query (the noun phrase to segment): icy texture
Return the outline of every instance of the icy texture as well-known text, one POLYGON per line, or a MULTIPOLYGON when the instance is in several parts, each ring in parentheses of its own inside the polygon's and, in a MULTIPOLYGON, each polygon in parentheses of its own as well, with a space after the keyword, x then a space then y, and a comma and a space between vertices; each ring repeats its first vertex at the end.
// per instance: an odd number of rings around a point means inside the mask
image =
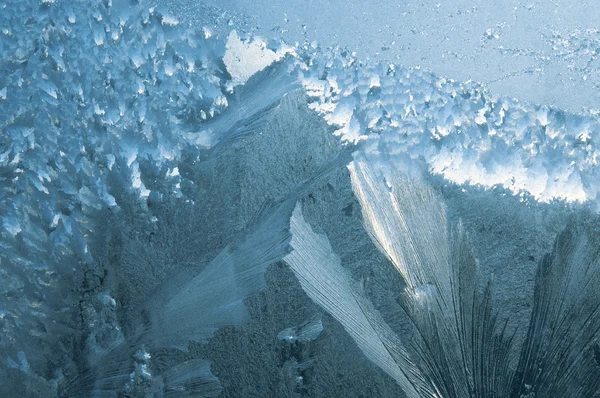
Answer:
MULTIPOLYGON (((459 183, 498 184, 546 202, 558 197, 570 201, 598 200, 598 115, 588 112, 577 115, 494 97, 473 83, 456 83, 417 70, 407 70, 391 65, 362 65, 345 52, 319 50, 318 45, 290 47, 256 38, 240 39, 235 32, 221 38, 208 27, 188 27, 164 10, 143 7, 132 1, 6 1, 0 5, 0 374, 0 396, 114 396, 118 394, 168 396, 216 396, 223 389, 206 359, 184 357, 190 343, 206 343, 225 327, 239 327, 250 321, 246 300, 264 290, 266 268, 285 257, 306 293, 350 334, 364 354, 414 396, 486 390, 488 379, 474 379, 448 365, 463 353, 477 351, 462 340, 470 333, 488 343, 496 331, 487 300, 464 288, 457 299, 456 278, 466 278, 473 286, 474 262, 467 247, 447 229, 445 214, 430 188, 399 187, 398 168, 412 173, 423 159, 429 169, 459 183), (201 167, 217 163, 226 150, 242 146, 243 138, 262 129, 267 116, 280 108, 289 94, 309 97, 312 105, 345 141, 360 142, 324 154, 341 153, 315 166, 309 158, 289 168, 291 191, 280 190, 276 201, 254 192, 252 207, 262 207, 253 220, 242 220, 221 236, 196 236, 198 225, 182 225, 198 212, 197 202, 207 199, 201 167), (402 346, 322 234, 315 233, 295 204, 313 193, 332 171, 344 170, 354 149, 359 153, 350 167, 354 191, 361 206, 366 228, 408 284, 406 309, 415 327, 424 333, 414 341, 430 344, 425 358, 410 360, 414 348, 402 346), (132 302, 112 289, 106 255, 121 235, 127 237, 121 254, 109 264, 132 272, 140 302, 132 302), (195 245, 201 238, 218 248, 211 258, 199 260, 195 245), (434 345, 438 320, 446 321, 444 344, 434 345), (171 348, 178 359, 165 365, 156 352, 171 348), (462 275, 454 262, 455 248, 469 267, 462 275), (172 228, 159 246, 152 241, 165 225, 172 228), (158 286, 146 286, 146 270, 151 270, 158 286), (449 308, 452 298, 467 307, 449 308), (448 352, 443 366, 434 362, 448 352), (421 316, 433 305, 432 318, 421 316), (143 268, 144 261, 161 266, 143 268), (483 316, 475 322, 476 308, 483 316)), ((543 263, 541 270, 561 270, 544 291, 540 285, 528 346, 532 351, 556 348, 556 338, 538 339, 538 330, 564 323, 564 314, 549 320, 546 297, 559 297, 564 283, 573 292, 585 279, 596 280, 597 254, 590 245, 574 243, 555 252, 556 263, 543 263)), ((574 373, 568 373, 555 390, 531 371, 537 366, 549 366, 555 374, 564 367, 552 357, 524 358, 519 368, 524 384, 542 391, 564 392, 574 373)), ((309 345, 318 342, 324 327, 320 317, 303 325, 272 332, 272 341, 309 345)), ((578 319, 573 324, 586 330, 586 340, 576 346, 588 356, 598 325, 578 319)), ((297 377, 313 364, 288 360, 286 372, 297 377)), ((290 112, 289 119, 298 125, 298 135, 313 133, 298 114, 290 112)), ((591 377, 582 381, 581 395, 595 389, 591 377)), ((480 369, 487 365, 473 358, 463 369, 480 369)), ((266 185, 259 173, 249 173, 258 187, 266 185)), ((225 222, 223 214, 208 214, 214 224, 225 222)), ((487 348, 501 358, 498 339, 487 348)), ((582 303, 566 300, 565 307, 574 311, 582 303)), ((597 309, 585 307, 582 313, 596 315, 597 309)), ((576 340, 573 329, 561 331, 576 340)), ((489 379, 508 378, 495 372, 489 379)), ((231 195, 248 195, 242 190, 231 195)))
POLYGON ((599 152, 597 146, 600 139, 600 115, 592 111, 573 114, 546 107, 522 103, 515 99, 495 97, 477 84, 455 82, 418 69, 407 69, 388 64, 360 65, 354 57, 344 51, 337 55, 335 50, 329 59, 317 61, 305 75, 303 82, 308 94, 314 99, 313 107, 322 114, 344 139, 352 142, 363 141, 369 155, 385 163, 390 160, 398 165, 404 163, 406 158, 423 159, 429 166, 430 170, 458 183, 480 184, 486 187, 501 185, 516 193, 524 192, 541 201, 550 201, 555 198, 570 201, 600 200, 599 152))
POLYGON ((293 251, 284 259, 292 269, 309 297, 331 314, 349 333, 366 356, 401 385, 408 397, 419 397, 419 389, 427 389, 418 385, 422 383, 422 375, 412 374, 413 366, 407 358, 406 352, 391 331, 360 290, 342 268, 339 257, 333 252, 326 236, 315 234, 310 226, 303 218, 300 207, 296 206, 291 220, 292 244, 293 251))
POLYGON ((489 285, 483 295, 478 290, 478 267, 462 227, 449 225, 445 209, 439 196, 422 181, 409 179, 396 171, 383 178, 367 163, 359 157, 349 165, 354 191, 361 205, 365 226, 380 249, 384 252, 401 275, 406 284, 401 304, 414 325, 416 331, 410 340, 417 346, 414 361, 428 382, 428 393, 422 396, 467 397, 508 397, 511 389, 511 373, 508 360, 511 347, 511 339, 506 337, 491 308, 489 285))
POLYGON ((396 380, 408 397, 592 397, 600 389, 597 364, 598 341, 600 329, 597 283, 600 276, 600 253, 596 231, 597 221, 570 225, 557 239, 554 252, 539 264, 532 314, 527 337, 522 346, 506 333, 506 325, 499 322, 492 307, 490 282, 483 293, 478 290, 478 265, 461 226, 449 227, 441 199, 422 181, 412 181, 397 171, 383 178, 358 158, 350 164, 353 186, 361 205, 365 225, 377 245, 401 274, 406 285, 399 301, 414 330, 401 337, 394 332, 373 306, 359 284, 352 280, 324 235, 316 234, 305 220, 298 204, 291 218, 292 252, 284 258, 294 272, 307 295, 341 323, 367 358, 396 380), (519 351, 521 360, 516 371, 510 367, 510 356, 519 351))
POLYGON ((278 338, 283 341, 294 343, 298 342, 301 343, 305 343, 317 339, 320 334, 323 330, 323 326, 322 321, 319 317, 315 317, 309 320, 298 327, 294 327, 288 328, 282 331, 278 334, 278 338))
POLYGON ((293 49, 281 49, 276 52, 271 50, 267 47, 267 43, 257 38, 251 41, 242 41, 235 30, 230 33, 227 39, 226 50, 223 60, 231 77, 231 81, 233 85, 245 84, 249 78, 257 72, 272 64, 273 62, 281 60, 287 52, 293 52, 293 49))
MULTIPOLYGON (((61 358, 70 348, 79 294, 71 287, 100 272, 88 248, 87 238, 95 231, 98 212, 134 206, 143 209, 151 193, 144 183, 138 158, 149 162, 160 177, 163 193, 181 196, 175 160, 186 145, 186 132, 193 132, 197 121, 212 118, 226 107, 226 71, 219 60, 224 50, 222 43, 206 37, 202 31, 178 28, 166 14, 120 2, 113 4, 109 1, 35 2, 7 1, 0 6, 1 52, 0 164, 2 183, 0 190, 2 229, 2 316, 3 351, 11 358, 17 350, 34 365, 28 369, 35 374, 57 367, 45 363, 50 358, 61 358)), ((95 339, 120 338, 111 301, 90 299, 84 312, 90 325, 90 345, 95 339), (100 325, 112 325, 108 330, 94 330, 100 325)), ((60 379, 60 374, 45 377, 60 379)))

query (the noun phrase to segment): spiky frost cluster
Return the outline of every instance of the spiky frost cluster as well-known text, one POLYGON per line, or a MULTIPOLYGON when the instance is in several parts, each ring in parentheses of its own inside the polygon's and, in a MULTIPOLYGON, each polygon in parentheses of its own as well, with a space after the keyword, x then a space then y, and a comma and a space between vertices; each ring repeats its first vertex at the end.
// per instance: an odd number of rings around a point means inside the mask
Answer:
POLYGON ((387 163, 389 159, 423 159, 434 173, 438 173, 457 183, 481 184, 486 187, 500 185, 516 193, 524 192, 541 201, 550 201, 556 198, 571 201, 600 200, 600 152, 597 144, 600 140, 600 116, 595 110, 573 114, 543 106, 522 103, 515 99, 494 97, 484 87, 471 82, 461 83, 433 75, 418 68, 408 69, 386 64, 363 65, 347 52, 333 52, 329 57, 315 58, 315 65, 306 71, 303 82, 308 94, 312 97, 314 109, 320 112, 345 140, 352 141, 364 140, 369 153, 387 163))
MULTIPOLYGON (((166 12, 143 8, 131 1, 29 1, 7 0, 0 5, 0 225, 1 296, 6 298, 0 308, 1 349, 18 368, 20 359, 42 365, 51 357, 59 358, 70 349, 69 337, 79 297, 74 288, 93 263, 86 240, 94 228, 94 214, 100 210, 117 209, 130 201, 143 208, 151 192, 144 183, 138 160, 143 158, 162 194, 180 195, 177 158, 186 145, 198 145, 193 123, 199 120, 210 119, 227 107, 226 99, 228 75, 221 61, 225 45, 206 30, 178 26, 178 21, 166 12), (47 353, 35 348, 47 346, 47 353), (48 347, 50 340, 57 345, 48 347)), ((61 364, 46 364, 46 369, 55 369, 61 364)), ((50 380, 55 375, 42 375, 50 380)), ((32 371, 40 372, 41 365, 32 371)), ((29 367, 21 366, 24 373, 29 367)))

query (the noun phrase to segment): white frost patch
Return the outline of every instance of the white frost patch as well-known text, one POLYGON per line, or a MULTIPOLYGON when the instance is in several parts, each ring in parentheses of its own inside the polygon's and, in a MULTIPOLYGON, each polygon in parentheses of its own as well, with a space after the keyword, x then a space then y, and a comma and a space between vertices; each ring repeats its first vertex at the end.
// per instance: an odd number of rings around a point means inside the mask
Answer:
POLYGON ((324 119, 331 125, 340 127, 333 134, 343 137, 344 140, 354 143, 366 138, 362 133, 359 123, 353 116, 356 104, 353 98, 348 98, 333 109, 332 113, 325 114, 324 119))
POLYGON ((251 76, 277 61, 282 59, 286 54, 293 51, 289 48, 282 48, 276 52, 267 48, 266 42, 257 37, 252 40, 246 41, 242 41, 234 29, 228 36, 226 46, 226 51, 223 60, 226 66, 227 70, 230 74, 234 85, 244 84, 251 76))
POLYGON ((189 144, 198 146, 200 147, 209 148, 215 144, 216 140, 211 130, 203 130, 199 132, 189 133, 183 133, 182 136, 189 144))
POLYGON ((141 180, 141 174, 138 162, 135 160, 131 166, 131 179, 133 188, 139 190, 140 197, 146 198, 150 195, 150 190, 146 189, 145 185, 141 180))
POLYGON ((21 225, 16 217, 4 217, 3 220, 3 226, 5 230, 13 236, 15 236, 22 231, 21 225))
POLYGON ((60 214, 55 214, 53 217, 53 219, 50 225, 50 228, 55 228, 57 227, 60 220, 61 216, 60 214))
POLYGON ((417 69, 404 69, 381 64, 353 66, 353 59, 343 54, 332 54, 329 59, 322 60, 315 56, 303 71, 302 83, 310 100, 309 107, 320 114, 331 125, 337 127, 335 134, 349 142, 364 141, 363 149, 371 162, 379 164, 388 163, 385 167, 402 168, 408 160, 426 161, 431 172, 439 174, 458 184, 472 184, 487 187, 502 186, 516 194, 527 193, 538 201, 547 202, 558 199, 570 202, 600 201, 600 151, 596 148, 600 138, 600 114, 593 111, 571 114, 543 106, 537 106, 505 98, 495 98, 479 85, 470 82, 458 83, 417 69))
POLYGON ((161 21, 163 25, 174 26, 178 25, 179 23, 179 22, 174 16, 170 15, 166 15, 162 17, 162 21, 161 21))
POLYGON ((171 177, 175 177, 180 175, 179 173, 179 169, 178 167, 174 167, 173 170, 168 173, 169 176, 171 177))
POLYGON ((116 159, 116 157, 112 154, 108 154, 106 155, 107 165, 108 169, 111 170, 115 163, 116 159))
POLYGON ((102 302, 105 306, 109 306, 113 309, 116 308, 116 303, 115 299, 111 296, 109 292, 98 293, 98 297, 101 303, 102 302))

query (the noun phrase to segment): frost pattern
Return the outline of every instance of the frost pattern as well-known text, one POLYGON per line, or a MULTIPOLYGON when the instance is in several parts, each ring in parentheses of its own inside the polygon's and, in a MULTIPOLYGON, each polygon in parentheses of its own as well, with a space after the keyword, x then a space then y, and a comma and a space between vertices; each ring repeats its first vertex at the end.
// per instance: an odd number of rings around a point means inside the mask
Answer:
POLYGON ((515 99, 494 97, 479 85, 471 82, 461 83, 417 69, 408 69, 386 64, 362 65, 350 54, 344 51, 333 51, 323 60, 319 60, 304 74, 303 85, 313 100, 312 107, 321 113, 345 140, 353 142, 362 141, 373 161, 390 159, 399 165, 407 158, 424 160, 432 172, 440 174, 457 183, 479 184, 488 187, 500 185, 516 193, 526 193, 538 200, 546 202, 556 199, 579 202, 600 200, 600 175, 598 165, 600 153, 597 147, 600 139, 600 113, 589 110, 576 115, 545 106, 522 103, 515 99))
POLYGON ((375 242, 402 276, 406 285, 399 300, 413 330, 400 336, 393 331, 345 269, 325 235, 315 233, 305 220, 298 204, 291 218, 292 252, 283 259, 293 271, 307 295, 341 324, 368 359, 396 380, 409 397, 574 397, 596 396, 600 390, 598 359, 600 331, 600 298, 595 287, 600 277, 600 253, 597 235, 598 219, 579 225, 571 224, 557 238, 554 251, 539 264, 532 313, 526 340, 522 345, 515 342, 492 308, 490 282, 482 293, 478 289, 478 265, 462 227, 448 225, 443 204, 433 190, 421 181, 411 181, 399 173, 384 178, 359 159, 350 164, 353 186, 359 200, 367 229, 375 242), (520 360, 516 371, 510 365, 510 356, 520 352, 520 360))
POLYGON ((292 246, 294 251, 283 259, 292 269, 309 297, 321 306, 343 325, 346 331, 350 334, 367 358, 373 362, 402 386, 408 397, 433 396, 429 391, 426 396, 419 393, 427 391, 421 376, 410 361, 402 346, 382 319, 344 270, 339 259, 330 246, 326 236, 315 234, 310 226, 304 219, 299 205, 297 205, 291 219, 292 246))
MULTIPOLYGON (((144 9, 129 2, 91 1, 22 2, 9 0, 0 4, 0 65, 0 134, 1 274, 3 352, 9 357, 18 357, 17 350, 35 366, 28 367, 40 390, 54 391, 62 376, 59 372, 39 378, 35 372, 58 368, 51 358, 61 358, 70 351, 78 313, 81 309, 90 327, 89 348, 95 352, 94 343, 122 338, 110 300, 91 297, 78 309, 79 294, 72 288, 84 280, 93 285, 103 273, 91 254, 87 241, 97 228, 98 213, 134 207, 143 210, 153 196, 147 177, 149 170, 155 172, 165 193, 181 197, 181 177, 176 171, 176 160, 189 144, 188 133, 194 138, 196 122, 219 115, 227 106, 227 74, 220 60, 223 53, 222 43, 200 31, 179 28, 167 14, 153 9, 144 9)), ((103 349, 93 355, 102 355, 103 349)))
POLYGON ((267 43, 257 38, 253 40, 242 41, 234 29, 227 38, 226 51, 223 57, 223 60, 231 77, 231 83, 234 85, 244 84, 252 75, 284 57, 286 53, 294 53, 292 48, 281 49, 277 52, 269 49, 267 43))
MULTIPOLYGON (((431 170, 457 182, 504 186, 515 192, 527 192, 543 202, 558 198, 570 201, 598 200, 598 114, 590 111, 577 115, 492 96, 476 84, 454 82, 417 70, 407 70, 391 65, 362 65, 348 52, 323 52, 316 46, 297 46, 293 50, 282 44, 258 40, 232 45, 205 28, 184 26, 165 10, 142 7, 134 1, 91 0, 26 2, 7 0, 0 5, 0 216, 0 332, 0 378, 10 372, 27 381, 25 394, 76 396, 92 392, 114 396, 117 391, 172 396, 176 393, 212 396, 221 393, 220 383, 210 372, 210 362, 199 359, 186 361, 153 375, 151 348, 171 345, 184 346, 190 340, 205 340, 222 326, 242 324, 248 317, 242 300, 264 288, 263 273, 269 264, 280 259, 287 252, 287 224, 296 202, 325 174, 348 163, 347 153, 332 161, 282 201, 264 208, 253 228, 249 226, 198 275, 180 274, 173 278, 182 285, 168 285, 148 303, 142 328, 125 337, 112 291, 101 291, 105 271, 93 254, 94 237, 106 216, 139 217, 146 231, 159 221, 149 208, 169 196, 190 213, 201 190, 186 166, 203 157, 208 163, 218 157, 222 148, 261 126, 262 119, 287 93, 302 87, 317 109, 345 140, 359 143, 365 161, 389 177, 394 170, 422 158, 431 170), (87 359, 75 365, 71 356, 73 345, 80 342, 87 359), (260 63, 247 59, 248 54, 268 55, 260 63), (203 316, 189 321, 186 307, 203 316), (86 325, 81 342, 77 331, 80 324, 86 325), (228 57, 241 57, 235 68, 228 57)), ((291 220, 298 250, 287 258, 312 298, 332 314, 360 344, 365 354, 415 395, 436 384, 416 369, 344 270, 325 238, 313 232, 297 211, 291 220), (314 276, 321 271, 333 282, 328 286, 314 276), (313 243, 322 251, 311 253, 313 243)), ((422 275, 407 265, 432 245, 443 248, 447 237, 415 244, 413 226, 398 233, 385 224, 381 207, 392 206, 378 194, 364 194, 375 177, 361 178, 357 162, 353 171, 355 191, 365 212, 371 211, 367 227, 409 284, 413 305, 427 305, 433 296, 451 297, 453 276, 447 257, 428 259, 422 275), (400 243, 417 247, 412 252, 398 247, 400 243)), ((545 297, 559 296, 565 279, 573 291, 569 270, 578 270, 576 281, 598 278, 585 267, 597 264, 597 254, 589 246, 561 243, 554 257, 568 259, 545 264, 541 271, 563 269, 547 290, 539 290, 534 323, 543 329, 564 321, 564 314, 548 321, 545 297)), ((537 380, 531 369, 548 365, 557 374, 563 365, 558 354, 521 363, 522 385, 550 391, 545 380, 537 380)), ((282 332, 284 340, 312 341, 321 334, 321 321, 282 332)), ((528 342, 532 351, 557 347, 553 338, 536 340, 537 328, 528 342)), ((579 347, 588 355, 595 335, 593 329, 579 347)), ((431 212, 428 226, 437 229, 444 219, 431 212)), ((466 375, 444 375, 467 386, 471 382, 466 375)), ((424 319, 412 320, 428 331, 434 330, 424 319)), ((484 300, 478 303, 487 314, 491 311, 484 300)), ((143 259, 157 253, 133 253, 143 259)), ((566 302, 567 307, 577 309, 579 302, 566 302)), ((592 321, 579 326, 598 328, 592 321)), ((551 391, 564 391, 566 383, 551 391)), ((585 53, 594 46, 582 44, 585 53)), ((453 338, 463 333, 451 329, 453 338)))

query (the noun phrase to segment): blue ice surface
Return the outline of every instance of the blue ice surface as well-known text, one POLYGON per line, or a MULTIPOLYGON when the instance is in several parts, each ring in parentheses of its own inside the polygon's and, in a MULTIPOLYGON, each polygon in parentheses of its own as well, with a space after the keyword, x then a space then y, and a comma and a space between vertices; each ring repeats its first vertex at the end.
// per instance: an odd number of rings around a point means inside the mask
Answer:
MULTIPOLYGON (((575 113, 495 96, 477 83, 449 80, 418 68, 410 69, 383 62, 363 62, 346 49, 325 49, 305 42, 290 49, 284 43, 248 37, 232 55, 232 41, 225 36, 211 35, 208 28, 184 25, 166 9, 145 7, 130 1, 92 0, 27 2, 8 0, 0 5, 0 204, 0 245, 2 358, 3 393, 24 392, 33 396, 40 386, 55 395, 119 388, 132 394, 181 388, 187 382, 202 380, 205 390, 190 390, 210 397, 222 391, 218 380, 210 372, 210 362, 184 362, 160 374, 151 374, 150 358, 140 336, 152 336, 151 344, 179 347, 207 324, 207 337, 224 326, 247 321, 243 298, 264 288, 262 276, 268 264, 283 256, 287 233, 271 227, 282 223, 309 182, 281 203, 273 204, 258 222, 217 256, 203 274, 172 277, 190 290, 170 291, 158 296, 155 308, 162 335, 151 328, 126 336, 119 319, 116 300, 100 286, 86 286, 104 271, 91 248, 107 214, 138 215, 149 228, 158 221, 149 207, 169 196, 193 207, 187 194, 199 184, 194 174, 185 171, 186 162, 203 157, 215 159, 221 149, 258 126, 263 115, 279 106, 279 100, 290 91, 303 90, 311 107, 331 126, 342 147, 357 145, 355 150, 387 179, 396 169, 410 172, 422 168, 460 184, 478 184, 485 187, 502 186, 527 201, 595 204, 600 199, 599 156, 600 116, 594 110, 575 113), (254 44, 265 54, 284 54, 236 87, 226 55, 238 57, 242 67, 256 64, 254 44), (187 313, 167 312, 168 305, 186 305, 200 296, 206 318, 185 324, 187 313), (79 376, 73 368, 120 362, 120 379, 106 381, 99 370, 79 376), (72 350, 72 341, 84 333, 83 361, 72 350), (218 294, 201 296, 209 284, 218 294), (215 268, 231 272, 222 278, 215 268), (83 318, 86 330, 74 319, 83 318), (181 331, 176 340, 170 329, 181 331)), ((285 330, 282 340, 309 342, 319 337, 323 326, 320 322, 303 339, 300 325, 285 330)))

